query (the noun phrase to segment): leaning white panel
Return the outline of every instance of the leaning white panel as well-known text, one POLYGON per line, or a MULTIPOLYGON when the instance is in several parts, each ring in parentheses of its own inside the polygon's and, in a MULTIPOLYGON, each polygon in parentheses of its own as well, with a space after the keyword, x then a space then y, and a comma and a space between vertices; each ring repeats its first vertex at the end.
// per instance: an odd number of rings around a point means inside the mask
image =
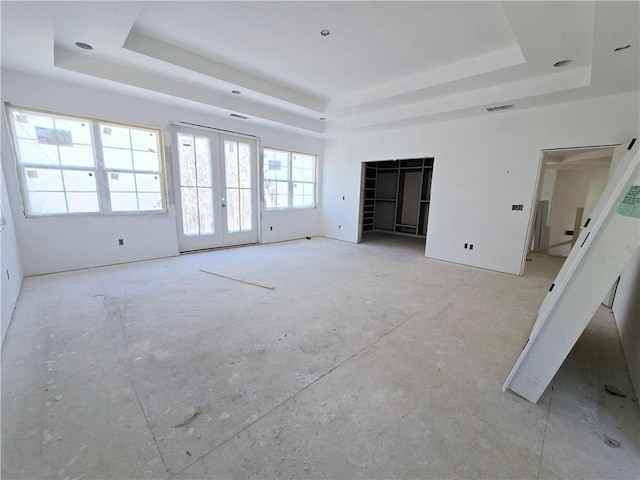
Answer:
POLYGON ((582 230, 578 239, 541 305, 538 316, 526 345, 503 386, 503 390, 509 389, 534 403, 538 401, 621 272, 628 261, 640 246, 640 218, 619 206, 629 200, 628 195, 633 187, 640 185, 640 165, 639 146, 637 142, 624 156, 611 176, 605 189, 593 210, 591 218, 582 230))

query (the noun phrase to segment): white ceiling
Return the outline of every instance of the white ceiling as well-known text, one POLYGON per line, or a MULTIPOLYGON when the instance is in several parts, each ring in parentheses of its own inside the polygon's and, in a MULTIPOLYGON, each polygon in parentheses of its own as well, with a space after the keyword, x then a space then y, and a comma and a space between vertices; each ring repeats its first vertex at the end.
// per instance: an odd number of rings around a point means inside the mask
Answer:
POLYGON ((544 157, 546 161, 546 168, 550 169, 565 170, 600 168, 610 168, 614 151, 614 146, 604 146, 600 147, 572 148, 553 150, 548 150, 544 151, 544 157))
POLYGON ((391 128, 480 115, 500 115, 486 112, 488 106, 511 104, 520 109, 638 90, 640 85, 639 71, 640 2, 268 2, 154 2, 1 2, 3 68, 93 85, 223 115, 237 113, 249 117, 248 122, 264 123, 317 135, 391 128), (88 52, 73 46, 78 41, 90 43, 95 49, 88 52), (554 61, 572 59, 569 66, 553 68, 554 61), (613 49, 630 44, 631 48, 618 52, 613 49), (324 28, 332 32, 327 37, 319 35, 324 28))

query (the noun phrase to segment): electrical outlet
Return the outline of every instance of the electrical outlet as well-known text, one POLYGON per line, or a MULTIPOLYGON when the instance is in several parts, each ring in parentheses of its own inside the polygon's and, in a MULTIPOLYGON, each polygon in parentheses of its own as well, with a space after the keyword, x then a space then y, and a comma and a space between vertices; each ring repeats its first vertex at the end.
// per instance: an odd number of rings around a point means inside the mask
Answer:
POLYGON ((345 196, 342 196, 342 200, 345 200, 345 196))
POLYGON ((118 244, 119 246, 123 246, 124 244, 124 239, 118 239, 118 244))
POLYGON ((470 244, 469 247, 470 250, 473 250, 474 246, 473 244, 470 244))
POLYGON ((270 231, 274 230, 273 229, 272 225, 271 227, 270 225, 270 231))
POLYGON ((468 249, 468 243, 465 243, 464 245, 464 249, 468 249))
POLYGON ((339 224, 338 229, 341 229, 341 225, 340 226, 339 224))

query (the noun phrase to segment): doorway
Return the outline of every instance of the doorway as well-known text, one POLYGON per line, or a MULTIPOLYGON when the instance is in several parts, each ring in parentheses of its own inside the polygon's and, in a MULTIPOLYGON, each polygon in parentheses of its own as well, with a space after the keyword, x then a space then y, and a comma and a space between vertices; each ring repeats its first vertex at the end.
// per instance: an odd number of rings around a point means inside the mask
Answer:
POLYGON ((179 244, 181 252, 258 242, 257 166, 256 139, 195 129, 174 126, 172 133, 175 147, 173 151, 175 170, 174 174, 177 196, 177 216, 179 224, 179 244))
POLYGON ((625 146, 603 146, 583 147, 543 150, 541 156, 537 190, 533 205, 529 231, 521 271, 523 275, 526 262, 526 255, 533 252, 562 257, 567 257, 576 241, 581 230, 590 217, 592 211, 603 191, 611 174, 625 150, 625 146))
POLYGON ((389 233, 426 239, 427 232, 434 158, 418 158, 412 159, 362 162, 359 234, 359 242, 363 241, 363 234, 380 233, 389 233))

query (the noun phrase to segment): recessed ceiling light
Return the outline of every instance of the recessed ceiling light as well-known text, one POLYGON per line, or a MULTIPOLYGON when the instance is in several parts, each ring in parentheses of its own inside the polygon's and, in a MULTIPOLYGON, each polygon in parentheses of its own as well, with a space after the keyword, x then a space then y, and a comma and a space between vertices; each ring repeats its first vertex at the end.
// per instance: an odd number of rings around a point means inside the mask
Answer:
POLYGON ((86 43, 82 42, 75 42, 75 46, 85 50, 93 50, 93 47, 90 45, 86 43))
POLYGON ((629 44, 624 46, 615 48, 614 51, 615 52, 621 51, 627 49, 631 47, 631 44, 629 44))
POLYGON ((232 93, 233 94, 237 94, 237 95, 241 94, 241 91, 237 90, 232 90, 231 94, 232 93))
POLYGON ((507 104, 503 105, 495 106, 492 107, 488 107, 485 109, 489 112, 499 111, 513 108, 516 105, 512 104, 507 104))
POLYGON ((325 37, 330 35, 330 31, 326 29, 325 29, 320 32, 320 33, 322 36, 326 36, 325 37))
POLYGON ((571 63, 573 61, 570 59, 566 59, 557 62, 552 65, 555 67, 562 67, 567 65, 571 63))

